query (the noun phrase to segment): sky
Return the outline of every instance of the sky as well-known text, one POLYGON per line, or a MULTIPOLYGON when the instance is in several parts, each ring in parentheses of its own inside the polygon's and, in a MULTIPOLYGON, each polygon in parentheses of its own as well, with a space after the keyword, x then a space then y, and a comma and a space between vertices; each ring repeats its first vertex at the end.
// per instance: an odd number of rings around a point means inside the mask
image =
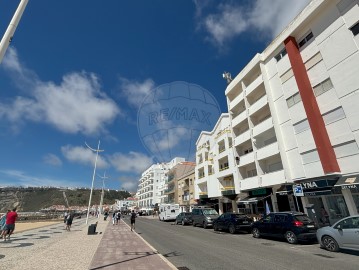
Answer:
MULTIPOLYGON (((309 2, 309 0, 222 0, 142 0, 72 1, 29 0, 11 43, 0 66, 0 186, 36 186, 91 187, 97 148, 100 142, 94 182, 94 188, 100 188, 105 182, 105 188, 136 191, 140 174, 152 164, 181 155, 181 149, 186 148, 189 161, 194 159, 188 152, 189 144, 194 151, 197 133, 192 133, 190 144, 182 142, 194 127, 185 126, 190 122, 204 123, 208 126, 197 125, 197 130, 204 129, 211 132, 218 114, 227 112, 225 93, 226 81, 221 77, 224 71, 230 72, 234 78, 254 56, 262 51, 309 2), (192 121, 174 121, 173 115, 181 115, 184 104, 188 110, 187 118, 192 121), (143 114, 147 99, 157 103, 158 114, 150 110, 143 114), (153 99, 159 92, 172 98, 169 109, 163 109, 168 99, 153 99), (148 143, 145 132, 154 128, 162 129, 155 134, 148 143), (201 93, 201 98, 193 99, 194 93, 201 93), (170 155, 158 154, 161 150, 169 151, 170 155), (148 125, 160 122, 161 127, 148 125)), ((0 36, 4 34, 19 2, 12 0, 0 0, 0 36)))

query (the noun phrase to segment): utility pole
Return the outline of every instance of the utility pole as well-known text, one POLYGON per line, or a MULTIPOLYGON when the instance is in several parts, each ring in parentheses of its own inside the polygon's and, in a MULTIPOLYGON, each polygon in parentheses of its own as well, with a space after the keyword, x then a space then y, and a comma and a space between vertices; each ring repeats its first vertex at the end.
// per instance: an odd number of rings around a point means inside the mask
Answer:
POLYGON ((99 139, 97 150, 90 147, 90 145, 89 147, 85 141, 85 143, 88 148, 94 152, 96 152, 96 157, 95 161, 93 174, 92 181, 91 189, 90 194, 89 202, 87 211, 86 224, 88 224, 88 222, 90 210, 91 203, 93 190, 94 184, 94 180, 96 171, 96 167, 98 158, 98 154, 99 152, 103 152, 105 150, 101 150, 99 149, 100 145, 100 141, 99 139))
POLYGON ((109 178, 110 177, 106 177, 106 172, 105 172, 103 177, 99 176, 102 180, 102 190, 100 202, 100 211, 99 209, 100 216, 102 213, 103 204, 104 194, 104 183, 105 179, 109 178))
POLYGON ((7 29, 0 42, 0 63, 1 63, 7 49, 12 40, 14 34, 18 24, 25 9, 28 2, 28 0, 21 0, 17 9, 7 29))

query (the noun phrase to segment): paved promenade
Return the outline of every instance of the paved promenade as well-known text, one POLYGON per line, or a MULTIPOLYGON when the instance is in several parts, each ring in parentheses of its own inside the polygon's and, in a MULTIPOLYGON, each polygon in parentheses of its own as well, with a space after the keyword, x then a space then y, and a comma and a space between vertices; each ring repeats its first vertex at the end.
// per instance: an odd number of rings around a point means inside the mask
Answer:
POLYGON ((75 220, 71 228, 71 232, 67 232, 64 228, 64 223, 60 223, 36 229, 15 233, 10 241, 0 241, 0 269, 13 270, 39 270, 44 269, 49 270, 56 269, 82 270, 93 269, 154 269, 158 270, 165 269, 177 269, 158 253, 135 232, 131 232, 129 226, 121 220, 119 225, 112 225, 111 220, 105 221, 102 219, 91 218, 88 224, 92 224, 98 221, 97 231, 97 235, 87 235, 88 225, 85 224, 85 219, 79 219, 75 220))

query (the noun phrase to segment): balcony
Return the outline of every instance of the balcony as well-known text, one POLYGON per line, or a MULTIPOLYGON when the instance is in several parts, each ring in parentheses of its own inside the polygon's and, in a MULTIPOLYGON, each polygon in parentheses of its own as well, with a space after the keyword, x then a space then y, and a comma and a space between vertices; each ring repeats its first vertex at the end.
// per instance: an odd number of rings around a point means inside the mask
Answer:
POLYGON ((234 128, 241 123, 246 120, 247 120, 247 114, 246 110, 242 112, 237 116, 232 119, 232 127, 234 128))
POLYGON ((267 95, 265 95, 263 96, 256 101, 256 102, 252 104, 249 108, 248 114, 251 115, 253 114, 262 108, 266 105, 268 104, 268 100, 267 95))
POLYGON ((286 182, 284 171, 285 170, 278 170, 280 171, 271 172, 260 176, 261 180, 261 186, 270 186, 280 184, 282 184, 286 182))
POLYGON ((278 154, 279 153, 279 149, 278 142, 274 142, 274 143, 268 145, 261 148, 257 150, 257 155, 256 153, 257 160, 262 160, 267 158, 278 154))
POLYGON ((240 156, 239 163, 239 167, 247 165, 254 162, 254 152, 250 152, 250 153, 240 156))
POLYGON ((255 137, 272 128, 273 126, 273 121, 272 117, 270 117, 255 126, 253 129, 253 137, 255 137))
POLYGON ((237 146, 247 141, 251 138, 250 134, 250 130, 248 128, 248 130, 244 132, 237 136, 234 140, 235 146, 237 146))
POLYGON ((245 90, 246 94, 246 96, 250 95, 250 93, 251 93, 259 86, 263 83, 263 76, 261 75, 259 76, 252 82, 247 86, 245 90))
POLYGON ((199 199, 204 199, 208 198, 208 193, 206 192, 199 192, 199 199))
POLYGON ((223 187, 222 186, 221 191, 222 196, 225 196, 236 195, 235 188, 234 186, 225 186, 227 187, 223 187))
POLYGON ((234 99, 230 102, 229 107, 230 105, 229 110, 231 110, 241 102, 244 98, 244 93, 242 92, 234 98, 234 99))
POLYGON ((256 188, 260 187, 260 178, 257 176, 253 176, 255 177, 249 177, 244 179, 240 181, 240 188, 241 192, 247 190, 255 189, 256 188))

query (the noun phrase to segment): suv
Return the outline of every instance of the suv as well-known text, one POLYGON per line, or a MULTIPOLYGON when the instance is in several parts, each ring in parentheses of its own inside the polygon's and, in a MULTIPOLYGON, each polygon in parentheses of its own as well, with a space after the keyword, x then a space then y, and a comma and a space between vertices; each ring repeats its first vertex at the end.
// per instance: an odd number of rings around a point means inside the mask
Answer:
POLYGON ((192 210, 192 225, 195 226, 198 224, 206 228, 213 225, 213 220, 214 220, 219 217, 219 216, 216 210, 212 208, 195 208, 193 209, 192 210))
POLYGON ((253 223, 252 227, 252 231, 253 237, 258 238, 262 236, 270 236, 284 238, 291 244, 294 244, 298 242, 298 240, 316 240, 316 234, 317 228, 315 224, 306 214, 299 212, 273 212, 266 216, 260 220, 253 223))

